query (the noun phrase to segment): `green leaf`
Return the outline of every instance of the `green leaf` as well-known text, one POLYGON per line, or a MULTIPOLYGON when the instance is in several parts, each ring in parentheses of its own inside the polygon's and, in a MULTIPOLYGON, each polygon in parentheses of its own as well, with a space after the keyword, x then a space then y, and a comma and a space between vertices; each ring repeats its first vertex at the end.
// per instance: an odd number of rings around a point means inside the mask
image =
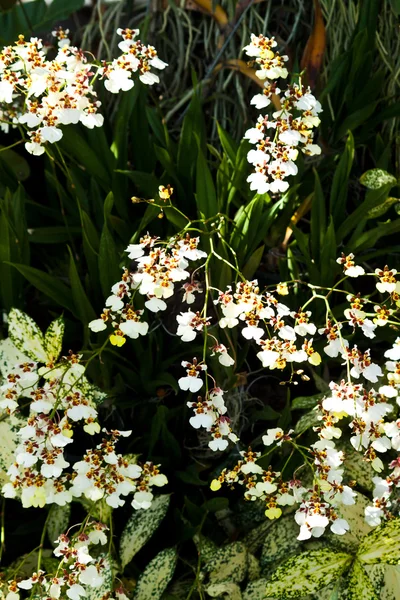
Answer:
POLYGON ((62 149, 66 151, 70 155, 91 175, 105 188, 109 189, 111 181, 107 169, 105 169, 100 157, 89 145, 79 132, 77 127, 72 128, 66 127, 63 130, 63 136, 59 143, 62 149))
POLYGON ((262 245, 253 253, 247 262, 244 266, 242 272, 245 278, 249 280, 253 277, 261 262, 264 253, 265 245, 262 245))
POLYGON ((73 299, 75 307, 75 313, 79 318, 82 323, 86 326, 90 321, 96 318, 96 314, 87 296, 80 279, 71 249, 67 247, 70 255, 69 272, 69 277, 73 299))
POLYGON ((389 210, 391 206, 400 202, 399 198, 392 197, 388 197, 383 203, 371 209, 367 212, 366 218, 369 219, 373 218, 377 218, 383 215, 389 210))
POLYGON ((13 263, 9 263, 15 268, 35 287, 45 295, 52 299, 57 304, 67 309, 75 315, 73 300, 71 290, 59 280, 45 272, 35 268, 20 264, 13 263))
POLYGON ((302 553, 288 560, 273 573, 266 586, 265 595, 273 597, 277 600, 284 599, 299 598, 304 595, 316 592, 338 578, 342 574, 352 561, 352 556, 345 553, 337 553, 328 549, 320 549, 302 553))
POLYGON ((269 580, 262 578, 248 584, 243 594, 243 600, 267 600, 265 589, 269 580))
POLYGON ((354 447, 349 443, 347 442, 340 446, 340 449, 345 452, 346 459, 344 462, 344 468, 346 477, 357 482, 357 485, 370 492, 372 491, 374 485, 372 479, 376 474, 370 462, 365 460, 362 453, 354 449, 354 447))
POLYGON ((348 600, 379 600, 371 581, 359 560, 356 559, 350 572, 347 587, 347 594, 348 600))
POLYGON ((167 548, 161 552, 148 564, 138 580, 134 595, 134 600, 159 600, 167 587, 174 573, 177 561, 177 553, 176 548, 167 548))
MULTIPOLYGON (((356 552, 361 541, 372 531, 372 527, 368 525, 365 519, 365 508, 372 503, 368 498, 358 492, 355 504, 349 505, 342 504, 338 510, 339 515, 347 521, 351 529, 343 535, 338 536, 332 533, 327 534, 327 537, 333 546, 339 550, 356 552)), ((350 460, 346 452, 346 463, 350 460)))
POLYGON ((312 200, 311 213, 310 238, 312 252, 314 260, 319 258, 320 251, 324 244, 324 239, 326 231, 326 216, 325 199, 318 173, 315 169, 314 172, 315 181, 314 188, 314 192, 312 200))
POLYGON ((200 214, 207 218, 211 217, 218 213, 218 207, 217 198, 212 176, 203 153, 199 147, 197 160, 196 175, 196 195, 198 210, 200 214))
POLYGON ((400 566, 396 565, 385 565, 383 582, 381 592, 381 598, 385 600, 398 600, 400 591, 400 566))
POLYGON ((360 222, 364 219, 369 210, 381 204, 385 201, 392 186, 390 183, 385 185, 377 190, 369 190, 364 201, 341 223, 337 231, 336 239, 338 244, 354 229, 358 226, 360 222))
POLYGON ((153 534, 166 514, 168 509, 170 499, 170 495, 160 495, 153 500, 151 506, 146 510, 137 510, 129 519, 122 533, 120 543, 120 552, 119 552, 122 569, 127 565, 153 534))
MULTIPOLYGON (((344 217, 347 198, 347 191, 349 182, 349 178, 354 159, 354 140, 353 135, 349 131, 345 148, 334 174, 330 197, 330 210, 333 215, 335 223, 339 223, 344 217)), ((323 247, 323 242, 320 246, 323 247)))
POLYGON ((33 360, 44 363, 47 363, 47 353, 44 344, 44 337, 41 331, 35 322, 25 313, 18 309, 12 309, 8 316, 8 333, 11 340, 18 350, 30 357, 33 360))
POLYGON ((400 516, 386 522, 374 530, 364 539, 359 548, 357 555, 360 562, 368 564, 377 563, 398 564, 400 560, 400 516))
POLYGON ((203 570, 209 573, 209 577, 210 583, 218 583, 227 581, 237 583, 243 581, 247 572, 247 548, 242 542, 234 542, 218 549, 206 563, 203 567, 203 570))
POLYGON ((370 189, 376 190, 388 184, 395 186, 397 183, 397 179, 392 175, 386 171, 382 169, 377 168, 366 171, 360 178, 360 183, 366 187, 370 189))
POLYGON ((229 134, 229 133, 224 130, 217 121, 217 128, 220 141, 223 149, 231 163, 235 165, 236 158, 238 150, 238 146, 234 140, 229 134))
POLYGON ((107 297, 110 293, 111 286, 118 281, 120 277, 120 271, 118 266, 119 262, 119 257, 115 243, 108 224, 108 219, 113 203, 113 196, 111 192, 107 197, 104 204, 104 223, 100 241, 99 254, 98 261, 101 287, 104 295, 107 297))
POLYGON ((28 164, 26 160, 16 152, 11 149, 3 150, 4 146, 0 144, 0 158, 11 170, 15 176, 18 181, 24 181, 29 177, 30 173, 30 169, 28 164))
POLYGON ((61 506, 54 504, 50 507, 48 520, 47 525, 47 530, 48 538, 53 547, 58 546, 56 541, 60 534, 67 532, 71 511, 71 504, 66 504, 65 506, 61 506))
POLYGON ((63 337, 65 328, 64 318, 61 316, 54 320, 49 326, 45 334, 44 339, 44 348, 47 355, 47 362, 51 363, 56 361, 61 353, 63 337))

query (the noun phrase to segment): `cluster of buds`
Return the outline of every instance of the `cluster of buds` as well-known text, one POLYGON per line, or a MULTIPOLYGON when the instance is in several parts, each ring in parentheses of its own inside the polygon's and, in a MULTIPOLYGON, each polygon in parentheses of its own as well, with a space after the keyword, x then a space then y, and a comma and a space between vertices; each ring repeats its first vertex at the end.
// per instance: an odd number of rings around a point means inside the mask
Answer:
POLYGON ((154 47, 144 45, 139 41, 133 41, 139 31, 125 30, 118 30, 125 40, 119 44, 124 53, 109 65, 104 63, 102 67, 88 62, 86 54, 80 49, 71 45, 67 32, 60 29, 52 33, 58 40, 57 54, 52 61, 47 58, 48 48, 43 46, 42 40, 33 37, 27 42, 21 34, 14 45, 4 47, 0 54, 0 102, 3 106, 0 113, 0 119, 6 127, 21 125, 26 127, 29 140, 24 145, 28 152, 37 156, 45 153, 45 144, 59 142, 63 135, 62 126, 80 123, 90 129, 103 126, 104 116, 98 111, 101 105, 94 88, 95 79, 102 75, 106 89, 115 93, 132 88, 134 84, 132 75, 138 71, 141 82, 151 85, 158 81, 158 77, 151 72, 151 68, 162 69, 167 65, 157 57, 154 47))
POLYGON ((295 163, 300 149, 306 155, 320 154, 321 150, 319 146, 313 143, 313 129, 321 123, 318 115, 322 110, 321 105, 312 94, 310 89, 305 87, 301 83, 290 85, 282 95, 274 80, 288 77, 288 72, 284 65, 288 58, 273 50, 277 45, 275 39, 251 34, 251 43, 244 48, 247 55, 252 58, 258 68, 255 72, 256 76, 264 82, 263 93, 255 95, 250 102, 259 109, 267 108, 273 101, 277 108, 271 119, 267 116, 259 116, 256 126, 246 132, 244 137, 257 147, 248 153, 248 162, 254 166, 254 171, 247 179, 252 190, 256 190, 259 194, 285 192, 289 186, 286 177, 297 174, 298 170, 295 163))

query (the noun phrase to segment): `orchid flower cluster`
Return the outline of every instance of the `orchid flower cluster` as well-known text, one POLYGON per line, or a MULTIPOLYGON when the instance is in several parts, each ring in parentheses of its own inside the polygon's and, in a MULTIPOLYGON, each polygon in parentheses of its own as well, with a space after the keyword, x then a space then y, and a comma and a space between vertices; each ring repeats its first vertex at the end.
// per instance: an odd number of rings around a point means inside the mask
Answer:
POLYGON ((251 34, 251 43, 244 48, 247 55, 252 58, 257 68, 255 74, 264 84, 263 92, 252 97, 251 103, 258 109, 264 109, 273 103, 276 109, 272 115, 272 119, 267 116, 260 115, 255 126, 246 132, 244 137, 257 147, 248 153, 248 162, 254 167, 254 171, 247 179, 252 190, 256 190, 259 194, 285 192, 289 186, 286 178, 297 174, 298 169, 295 163, 300 149, 306 155, 319 155, 321 151, 319 146, 313 143, 313 129, 321 123, 318 115, 322 110, 321 105, 312 94, 310 89, 301 84, 301 77, 299 84, 293 83, 282 93, 275 80, 288 77, 288 72, 284 64, 288 61, 288 57, 274 50, 277 44, 274 38, 268 38, 251 34))
POLYGON ((17 443, 14 459, 7 472, 9 481, 3 485, 2 492, 6 498, 20 498, 24 507, 42 507, 49 503, 63 506, 82 496, 94 502, 104 498, 109 507, 116 508, 124 504, 126 496, 133 494, 132 506, 136 509, 148 509, 153 498, 152 487, 166 485, 167 479, 153 463, 136 464, 133 458, 116 453, 116 445, 120 437, 128 437, 132 431, 104 430, 106 437, 94 450, 87 450, 81 461, 71 464, 66 458, 65 453, 69 445, 73 443, 74 429, 82 422, 84 432, 90 435, 99 434, 101 429, 98 420, 97 406, 106 396, 88 381, 85 375, 85 367, 81 362, 81 356, 71 353, 56 363, 41 366, 38 362, 28 361, 12 366, 4 373, 5 379, 0 389, 0 409, 12 417, 18 416, 17 443), (25 419, 22 415, 28 406, 30 412, 25 419))
MULTIPOLYGON (((72 536, 68 533, 62 534, 55 541, 56 546, 52 554, 60 560, 55 573, 48 574, 40 568, 27 579, 18 579, 16 573, 13 579, 8 580, 5 592, 0 596, 6 600, 20 600, 23 592, 36 593, 35 597, 48 598, 52 600, 67 598, 71 600, 79 600, 98 590, 101 595, 100 589, 106 581, 109 570, 108 558, 96 551, 97 558, 91 555, 92 547, 97 545, 104 546, 108 540, 107 533, 108 527, 102 523, 87 519, 78 532, 72 536)), ((119 586, 112 595, 108 594, 109 600, 128 600, 123 587, 119 586)))
MULTIPOLYGON (((196 429, 204 428, 210 435, 209 447, 215 451, 224 451, 230 442, 239 443, 237 435, 232 431, 225 401, 222 382, 217 382, 210 372, 208 357, 217 357, 221 365, 229 369, 236 363, 217 337, 217 329, 222 336, 231 329, 239 328, 244 343, 254 342, 262 367, 272 371, 290 369, 289 383, 297 385, 299 379, 310 381, 305 371, 322 364, 322 354, 341 361, 345 373, 339 382, 331 381, 329 391, 312 412, 314 430, 318 439, 307 448, 298 443, 299 433, 270 429, 262 439, 271 453, 285 443, 304 458, 304 466, 312 472, 312 482, 301 482, 297 476, 288 481, 271 467, 263 468, 256 461, 262 454, 249 449, 235 467, 225 469, 212 484, 212 489, 219 489, 222 483, 243 485, 246 500, 264 500, 268 518, 279 518, 283 507, 298 505, 294 520, 300 525, 299 539, 319 537, 329 525, 333 533, 343 535, 350 528, 342 513, 343 506, 354 504, 357 495, 345 481, 344 470, 346 453, 337 443, 345 431, 352 446, 377 473, 390 469, 384 478, 377 476, 372 479, 375 486, 373 504, 366 509, 365 517, 369 524, 376 525, 390 516, 391 499, 400 485, 400 459, 390 460, 386 467, 382 458, 400 449, 400 419, 385 420, 397 412, 400 392, 400 338, 384 353, 387 360, 384 369, 374 360, 370 350, 350 343, 348 338, 356 331, 368 340, 376 337, 376 330, 389 324, 399 326, 400 284, 396 279, 396 270, 385 267, 369 274, 355 263, 353 255, 339 257, 337 261, 343 268, 345 278, 372 277, 376 280, 376 293, 387 294, 386 300, 379 303, 368 297, 344 292, 347 301, 342 320, 338 320, 329 305, 329 293, 344 293, 335 287, 324 296, 315 285, 304 283, 312 292, 312 297, 295 312, 282 301, 299 282, 280 283, 275 289, 260 290, 257 280, 249 281, 242 278, 224 291, 211 286, 207 269, 210 256, 198 249, 199 239, 183 232, 164 244, 148 235, 137 244, 130 245, 126 251, 136 264, 134 271, 125 270, 121 281, 114 286, 101 319, 90 323, 91 330, 105 329, 108 322, 114 330, 109 340, 120 345, 119 338, 137 337, 139 325, 146 334, 150 329, 142 308, 137 310, 133 299, 145 295, 144 307, 150 312, 166 312, 177 281, 189 280, 191 286, 204 268, 204 282, 195 281, 196 289, 204 288, 204 304, 201 311, 187 311, 177 316, 177 333, 183 342, 192 342, 202 335, 204 351, 201 361, 196 358, 181 362, 187 373, 178 380, 179 389, 195 394, 186 404, 195 411, 189 422, 196 429), (326 320, 319 328, 313 321, 310 303, 322 300, 326 307, 326 320), (190 274, 187 270, 189 260, 205 261, 190 274), (126 324, 130 319, 127 315, 134 315, 132 328, 126 324)), ((188 301, 183 288, 182 302, 188 301)))
POLYGON ((67 30, 58 29, 52 33, 58 40, 57 54, 53 59, 49 59, 50 47, 44 46, 42 40, 33 37, 27 42, 21 34, 14 45, 3 48, 0 54, 0 119, 3 128, 25 126, 28 139, 24 146, 29 153, 39 156, 46 151, 46 143, 54 143, 60 141, 63 135, 62 126, 80 123, 90 129, 103 126, 104 118, 99 111, 101 105, 94 87, 97 78, 102 78, 106 89, 112 93, 130 90, 134 85, 133 76, 137 74, 139 79, 146 85, 152 85, 160 80, 150 69, 163 69, 168 65, 158 58, 156 50, 151 46, 145 45, 137 39, 139 30, 118 29, 117 33, 124 39, 118 44, 123 53, 110 63, 97 64, 88 61, 87 53, 71 44, 67 30))

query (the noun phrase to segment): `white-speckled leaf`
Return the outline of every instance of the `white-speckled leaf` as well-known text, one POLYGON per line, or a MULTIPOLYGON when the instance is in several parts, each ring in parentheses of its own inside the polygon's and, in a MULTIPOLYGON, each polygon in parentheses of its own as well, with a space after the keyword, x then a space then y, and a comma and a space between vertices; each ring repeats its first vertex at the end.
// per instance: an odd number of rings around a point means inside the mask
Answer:
POLYGON ((161 495, 154 498, 149 509, 145 510, 140 509, 134 512, 128 521, 122 533, 120 543, 120 561, 123 568, 130 562, 135 555, 145 544, 155 531, 166 514, 169 505, 170 495, 161 495))
POLYGON ((144 571, 138 580, 134 595, 134 600, 159 600, 167 587, 173 575, 176 566, 177 558, 177 553, 176 548, 169 548, 159 553, 146 567, 144 571))
POLYGON ((276 570, 268 581, 265 592, 266 597, 270 596, 277 599, 285 599, 299 598, 307 594, 314 593, 338 579, 344 571, 350 564, 352 560, 352 556, 348 554, 335 552, 329 549, 322 549, 302 553, 289 559, 276 570))
POLYGON ((22 427, 26 425, 26 419, 21 418, 16 415, 7 416, 3 412, 0 416, 0 429, 0 484, 2 485, 10 480, 6 472, 15 460, 15 450, 20 442, 20 438, 17 434, 22 427))
POLYGON ((7 376, 9 373, 13 371, 16 365, 21 363, 28 362, 32 359, 19 350, 17 348, 13 343, 9 337, 0 341, 0 372, 3 377, 7 376))
POLYGON ((308 412, 302 415, 296 424, 295 429, 295 434, 301 434, 312 427, 317 425, 321 423, 318 419, 319 411, 315 409, 313 409, 308 412))
POLYGON ((209 561, 206 562, 203 569, 209 573, 210 583, 218 583, 228 581, 236 583, 242 582, 247 573, 248 561, 248 552, 246 546, 241 542, 236 542, 219 548, 209 561))
POLYGON ((92 405, 96 407, 100 405, 107 397, 107 393, 103 392, 100 388, 90 383, 84 375, 80 380, 79 385, 80 389, 86 398, 92 405))
POLYGON ((373 563, 384 563, 396 565, 400 560, 400 518, 395 518, 385 523, 372 531, 369 535, 365 537, 360 546, 357 555, 360 562, 368 564, 373 563))
POLYGON ((338 449, 345 451, 346 458, 344 465, 345 474, 348 478, 356 481, 358 485, 368 491, 372 491, 373 487, 372 479, 376 474, 372 467, 370 462, 365 461, 363 458, 363 454, 354 449, 350 443, 346 443, 342 444, 338 444, 338 449))
POLYGON ((47 355, 47 362, 55 362, 58 358, 61 352, 62 346, 62 342, 64 333, 65 325, 64 318, 61 316, 51 323, 47 330, 45 334, 44 341, 44 348, 47 355))
POLYGON ((248 570, 247 577, 249 581, 251 581, 256 580, 260 578, 260 563, 257 557, 250 553, 248 553, 248 570))
POLYGON ((47 532, 50 543, 55 547, 57 546, 57 539, 61 533, 65 533, 68 527, 71 511, 71 504, 66 504, 65 506, 61 506, 54 504, 50 507, 48 523, 47 528, 47 532))
POLYGON ((203 564, 207 562, 214 556, 218 549, 218 547, 213 541, 206 537, 200 534, 196 534, 193 536, 193 540, 196 546, 198 552, 201 556, 201 559, 203 564))
POLYGON ((243 594, 243 600, 267 600, 266 591, 266 587, 269 580, 262 578, 248 584, 243 594))
POLYGON ((383 583, 380 595, 381 600, 399 600, 400 596, 400 566, 396 565, 385 565, 385 567, 383 583))
POLYGON ((43 363, 47 363, 47 355, 44 346, 44 336, 35 322, 25 313, 18 309, 11 309, 8 318, 8 328, 9 336, 19 351, 25 354, 32 360, 43 363))
POLYGON ((111 562, 108 554, 102 554, 95 559, 98 560, 103 559, 104 570, 101 572, 104 578, 104 581, 102 585, 96 588, 87 586, 87 595, 84 597, 88 600, 108 600, 108 599, 113 588, 113 571, 111 562))
POLYGON ((229 582, 225 582, 223 583, 218 583, 209 585, 206 589, 207 594, 212 597, 221 597, 227 600, 242 600, 242 596, 240 588, 237 584, 229 582))
POLYGON ((293 515, 287 515, 273 522, 265 537, 260 560, 261 567, 264 569, 276 561, 284 559, 297 552, 302 548, 302 543, 296 539, 299 533, 299 527, 295 521, 293 515))
POLYGON ((331 533, 327 536, 333 545, 344 551, 352 551, 356 552, 360 543, 366 535, 372 532, 373 528, 369 526, 365 519, 365 509, 371 502, 368 498, 361 494, 357 493, 356 503, 352 505, 340 505, 340 516, 347 520, 350 526, 350 531, 343 535, 336 535, 331 533))
POLYGON ((348 600, 379 600, 379 597, 376 595, 374 587, 368 575, 359 561, 355 560, 349 575, 347 586, 347 594, 348 600))
POLYGON ((379 189, 385 185, 390 183, 394 186, 397 182, 396 178, 391 174, 382 169, 376 168, 367 171, 361 175, 360 179, 360 183, 366 187, 373 190, 379 189))

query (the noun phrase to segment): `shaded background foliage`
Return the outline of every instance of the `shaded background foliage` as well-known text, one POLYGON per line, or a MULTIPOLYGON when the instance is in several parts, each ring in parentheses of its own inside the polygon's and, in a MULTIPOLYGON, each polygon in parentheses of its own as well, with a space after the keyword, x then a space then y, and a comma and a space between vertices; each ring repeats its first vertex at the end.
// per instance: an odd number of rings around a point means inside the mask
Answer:
MULTIPOLYGON (((174 202, 186 215, 211 217, 220 212, 230 216, 221 233, 233 245, 242 272, 267 284, 308 274, 314 284, 332 286, 341 272, 335 260, 341 251, 354 251, 372 269, 382 264, 398 265, 400 216, 398 117, 400 113, 399 82, 399 1, 283 0, 278 2, 223 0, 220 5, 211 0, 99 2, 87 7, 82 0, 56 0, 49 7, 41 0, 25 3, 1 1, 0 40, 3 45, 14 41, 19 33, 43 35, 47 42, 53 25, 69 26, 75 43, 108 60, 117 54, 116 27, 140 27, 142 40, 155 45, 161 58, 170 63, 159 84, 150 90, 138 83, 131 91, 112 99, 99 91, 107 121, 102 129, 67 128, 54 159, 29 157, 20 146, 0 152, 0 292, 5 336, 7 311, 14 306, 27 311, 43 327, 63 311, 67 322, 65 346, 87 355, 105 340, 90 338, 87 325, 101 310, 110 287, 119 277, 123 248, 148 230, 161 236, 169 235, 183 225, 167 208, 162 219, 154 206, 129 202, 131 197, 155 198, 160 183, 174 186, 174 202), (323 155, 300 161, 299 172, 284 197, 254 196, 246 184, 248 143, 240 140, 258 115, 248 104, 258 87, 251 67, 244 61, 242 50, 252 32, 275 36, 281 49, 290 56, 290 71, 303 74, 323 106, 319 140, 323 155), (362 173, 377 166, 393 176, 377 190, 363 186, 362 173)), ((237 537, 263 521, 262 509, 208 491, 209 477, 229 463, 230 456, 215 457, 189 425, 185 396, 176 389, 181 360, 189 358, 174 334, 174 316, 181 308, 177 302, 165 324, 159 323, 147 339, 130 341, 122 351, 107 347, 100 363, 90 365, 89 376, 110 393, 103 409, 106 424, 135 430, 126 449, 162 463, 174 491, 170 519, 162 523, 156 546, 161 549, 163 539, 183 545, 190 564, 178 567, 184 590, 197 556, 191 540, 199 527, 217 543, 237 537)), ((263 377, 245 345, 240 346, 236 374, 229 381, 216 363, 213 368, 229 393, 228 406, 234 428, 248 443, 256 445, 264 428, 273 424, 285 428, 315 402, 331 377, 340 375, 340 368, 313 370, 311 383, 293 391, 279 384, 282 375, 263 377), (296 396, 309 398, 307 402, 292 402, 296 396)), ((210 268, 213 285, 223 287, 233 279, 229 267, 212 262, 210 268)), ((40 524, 35 511, 21 513, 15 502, 14 516, 26 519, 32 535, 39 535, 40 524)), ((145 548, 129 567, 133 578, 155 553, 145 548)), ((14 553, 19 543, 20 527, 12 522, 6 524, 14 553)), ((18 132, 0 136, 3 148, 19 140, 18 132)), ((130 511, 124 507, 117 520, 117 535, 130 511)), ((290 300, 296 310, 303 300, 300 293, 290 300)), ((227 251, 221 243, 217 250, 223 257, 227 251)))

